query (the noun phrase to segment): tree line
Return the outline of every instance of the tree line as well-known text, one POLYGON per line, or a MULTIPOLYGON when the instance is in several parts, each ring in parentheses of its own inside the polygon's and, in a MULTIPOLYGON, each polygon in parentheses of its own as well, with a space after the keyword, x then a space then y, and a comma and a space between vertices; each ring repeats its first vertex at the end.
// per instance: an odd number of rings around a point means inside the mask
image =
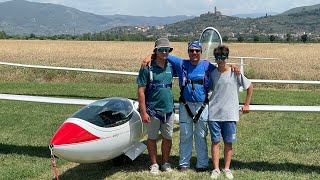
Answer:
MULTIPOLYGON (((29 40, 33 39, 46 40, 69 40, 92 41, 154 41, 162 36, 147 36, 142 34, 136 33, 138 34, 128 33, 119 34, 113 33, 85 33, 81 35, 73 35, 67 34, 48 36, 38 36, 32 33, 28 36, 14 35, 7 35, 4 31, 0 31, 0 39, 24 39, 29 40)), ((227 36, 223 36, 222 38, 224 42, 296 42, 301 41, 305 44, 307 41, 314 42, 319 42, 319 40, 310 39, 307 34, 301 35, 298 39, 294 39, 291 34, 286 34, 286 38, 280 38, 274 35, 266 36, 262 36, 254 35, 253 37, 241 35, 236 36, 235 38, 231 38, 227 36)), ((170 41, 175 42, 186 42, 197 39, 200 35, 189 36, 169 36, 170 41)))

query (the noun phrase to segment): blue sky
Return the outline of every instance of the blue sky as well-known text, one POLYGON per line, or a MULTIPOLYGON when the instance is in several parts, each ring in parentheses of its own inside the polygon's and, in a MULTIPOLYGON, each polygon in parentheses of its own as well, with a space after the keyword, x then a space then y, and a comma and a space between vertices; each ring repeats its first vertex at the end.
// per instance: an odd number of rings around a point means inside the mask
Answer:
MULTIPOLYGON (((62 5, 75 8, 87 12, 103 15, 123 14, 124 15, 149 16, 159 16, 188 15, 198 16, 209 11, 213 11, 215 6, 217 7, 218 11, 225 15, 244 14, 261 13, 274 12, 281 13, 295 7, 306 6, 320 4, 320 0, 162 0, 158 1, 152 0, 27 0, 29 1, 45 3, 61 4, 62 5)), ((0 0, 0 2, 9 1, 7 0, 0 0)))

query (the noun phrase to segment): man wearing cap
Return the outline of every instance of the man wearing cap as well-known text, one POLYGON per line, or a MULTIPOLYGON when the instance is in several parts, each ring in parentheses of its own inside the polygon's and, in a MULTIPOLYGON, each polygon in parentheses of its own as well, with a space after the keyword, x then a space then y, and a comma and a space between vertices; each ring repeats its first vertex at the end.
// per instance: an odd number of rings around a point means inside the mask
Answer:
POLYGON ((215 69, 214 65, 205 60, 201 60, 202 47, 200 42, 196 41, 188 43, 188 49, 189 60, 184 60, 174 56, 167 57, 169 61, 177 71, 179 77, 180 95, 179 101, 180 101, 179 115, 180 131, 180 136, 179 153, 180 151, 179 167, 182 171, 190 169, 190 160, 192 155, 193 139, 193 135, 195 140, 195 147, 197 159, 196 168, 195 166, 197 172, 202 172, 208 170, 208 151, 206 138, 208 133, 207 124, 208 115, 207 98, 207 88, 209 87, 208 78, 208 73, 215 69))
POLYGON ((174 119, 174 105, 172 91, 172 82, 173 78, 171 65, 166 61, 169 54, 173 49, 170 45, 168 38, 161 38, 155 41, 155 47, 153 51, 154 57, 151 61, 151 65, 140 70, 137 80, 138 90, 138 98, 140 109, 140 113, 142 121, 146 126, 148 137, 147 142, 147 146, 151 163, 150 170, 151 174, 158 174, 159 170, 159 166, 157 162, 157 146, 156 141, 158 137, 158 132, 161 131, 162 139, 162 162, 161 169, 164 171, 172 171, 169 159, 172 143, 172 138, 174 119))
MULTIPOLYGON (((217 67, 205 60, 200 60, 202 51, 201 43, 197 41, 193 41, 188 44, 188 50, 189 60, 184 60, 174 56, 169 55, 168 60, 177 72, 179 78, 180 94, 179 118, 180 130, 180 137, 179 152, 180 156, 179 163, 179 167, 182 171, 190 169, 190 160, 192 155, 193 141, 193 135, 195 139, 195 148, 197 157, 196 170, 198 172, 202 172, 208 170, 208 151, 206 138, 208 133, 207 125, 208 115, 208 109, 207 104, 208 100, 207 95, 207 88, 209 87, 208 78, 208 74, 217 67)), ((150 55, 144 59, 142 66, 146 65, 151 60, 150 55)))
MULTIPOLYGON (((180 132, 179 155, 179 167, 182 171, 190 169, 190 160, 192 155, 193 135, 195 139, 195 147, 197 159, 196 167, 196 171, 199 172, 207 171, 209 158, 208 157, 208 151, 206 138, 208 133, 207 123, 208 119, 208 93, 210 84, 209 81, 209 74, 217 67, 206 60, 201 60, 202 46, 199 41, 193 41, 188 43, 188 50, 189 60, 184 60, 175 56, 169 55, 167 59, 171 63, 179 78, 180 94, 179 118, 180 132)), ((142 63, 142 67, 146 66, 150 61, 152 56, 147 56, 142 63)), ((230 67, 238 74, 240 74, 239 68, 235 66, 230 67)))

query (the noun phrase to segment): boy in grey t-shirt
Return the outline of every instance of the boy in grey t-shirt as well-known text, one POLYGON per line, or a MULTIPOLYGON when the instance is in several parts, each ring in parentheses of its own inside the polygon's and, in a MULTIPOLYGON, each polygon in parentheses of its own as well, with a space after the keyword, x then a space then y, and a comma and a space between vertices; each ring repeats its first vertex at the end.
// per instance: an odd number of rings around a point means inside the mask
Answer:
POLYGON ((253 89, 251 82, 242 74, 238 75, 232 71, 230 67, 226 65, 226 60, 229 54, 229 47, 222 45, 214 49, 214 54, 218 68, 212 71, 210 75, 210 90, 212 91, 212 95, 209 101, 209 116, 208 123, 211 135, 212 145, 212 157, 214 170, 212 171, 211 178, 217 179, 220 175, 219 162, 219 145, 221 134, 224 142, 224 161, 225 159, 224 171, 226 178, 233 179, 232 173, 230 170, 230 166, 232 154, 232 142, 236 142, 236 122, 239 121, 239 87, 241 86, 247 90, 246 97, 244 105, 240 110, 244 113, 248 113, 250 101, 253 89))

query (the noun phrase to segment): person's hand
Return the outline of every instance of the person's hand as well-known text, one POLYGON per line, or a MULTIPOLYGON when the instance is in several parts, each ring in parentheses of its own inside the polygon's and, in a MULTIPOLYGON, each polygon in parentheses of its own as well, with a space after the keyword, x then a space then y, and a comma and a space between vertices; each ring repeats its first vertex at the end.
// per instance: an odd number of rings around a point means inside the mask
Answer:
POLYGON ((150 66, 151 62, 150 64, 152 57, 153 59, 153 54, 146 56, 143 61, 141 65, 141 69, 145 68, 146 66, 150 66))
POLYGON ((230 66, 232 71, 233 71, 238 75, 240 75, 241 74, 240 69, 238 66, 232 65, 230 66))
POLYGON ((249 113, 249 105, 243 105, 240 110, 241 110, 242 113, 249 113))
POLYGON ((143 123, 147 123, 151 122, 150 116, 146 113, 142 113, 141 116, 141 118, 143 123))

